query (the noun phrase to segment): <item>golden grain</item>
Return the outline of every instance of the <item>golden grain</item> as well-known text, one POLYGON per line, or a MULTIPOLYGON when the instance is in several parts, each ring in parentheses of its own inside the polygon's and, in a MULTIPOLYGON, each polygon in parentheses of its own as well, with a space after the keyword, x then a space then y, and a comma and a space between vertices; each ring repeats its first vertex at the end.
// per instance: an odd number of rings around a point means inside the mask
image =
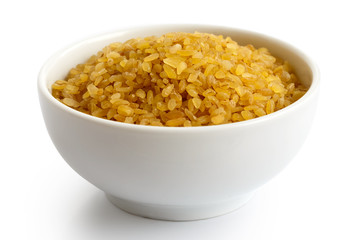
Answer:
POLYGON ((300 83, 288 62, 272 56, 266 48, 255 49, 252 45, 240 46, 230 38, 206 33, 188 33, 176 32, 157 37, 153 36, 142 38, 131 39, 123 43, 118 42, 108 45, 86 62, 70 69, 66 78, 55 82, 52 86, 52 95, 66 105, 82 112, 106 119, 133 124, 176 127, 185 127, 215 125, 243 121, 270 114, 293 103, 303 96, 308 89, 300 83))

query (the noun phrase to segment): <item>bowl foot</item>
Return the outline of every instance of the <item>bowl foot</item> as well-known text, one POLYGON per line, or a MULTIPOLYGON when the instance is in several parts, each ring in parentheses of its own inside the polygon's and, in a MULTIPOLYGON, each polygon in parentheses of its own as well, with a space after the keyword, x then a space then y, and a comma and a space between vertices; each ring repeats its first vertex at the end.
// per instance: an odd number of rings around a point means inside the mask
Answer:
POLYGON ((218 203, 207 204, 201 205, 183 205, 179 206, 175 205, 162 205, 131 201, 123 199, 107 194, 106 195, 110 202, 121 209, 129 213, 143 217, 160 220, 177 221, 189 221, 205 219, 214 217, 226 214, 235 210, 239 208, 249 201, 254 194, 253 192, 246 194, 242 195, 234 199, 218 203))

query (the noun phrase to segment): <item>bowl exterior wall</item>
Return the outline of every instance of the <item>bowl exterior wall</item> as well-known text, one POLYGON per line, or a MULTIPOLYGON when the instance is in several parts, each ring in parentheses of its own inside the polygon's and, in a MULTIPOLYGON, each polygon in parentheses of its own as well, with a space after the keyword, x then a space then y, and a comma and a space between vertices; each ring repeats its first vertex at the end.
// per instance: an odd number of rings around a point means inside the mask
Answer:
POLYGON ((221 128, 208 128, 208 131, 176 131, 172 132, 134 131, 130 128, 99 124, 63 111, 47 101, 40 95, 42 110, 46 125, 51 138, 58 151, 71 167, 83 177, 104 191, 112 195, 129 200, 137 200, 141 199, 146 202, 174 205, 196 203, 200 204, 209 201, 215 202, 236 197, 254 190, 266 182, 282 170, 295 155, 303 143, 310 128, 315 107, 310 101, 294 111, 287 112, 280 117, 270 119, 246 126, 239 124, 230 124, 221 128))

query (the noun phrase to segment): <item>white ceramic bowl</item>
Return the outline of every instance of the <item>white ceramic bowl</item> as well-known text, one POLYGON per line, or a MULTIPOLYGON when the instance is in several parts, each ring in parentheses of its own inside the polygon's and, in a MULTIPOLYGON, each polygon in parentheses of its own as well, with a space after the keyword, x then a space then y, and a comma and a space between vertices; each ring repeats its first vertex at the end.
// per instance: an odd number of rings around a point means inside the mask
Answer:
POLYGON ((319 84, 319 73, 313 62, 299 50, 283 42, 261 34, 226 27, 195 25, 166 25, 142 27, 120 31, 92 38, 76 44, 56 54, 45 63, 39 75, 38 90, 43 116, 50 136, 59 153, 76 172, 106 193, 110 201, 125 211, 150 218, 170 220, 192 220, 208 218, 223 214, 238 208, 248 201, 255 191, 281 171, 291 160, 300 149, 310 129, 316 106, 319 84), (50 89, 53 82, 64 77, 70 68, 83 61, 111 42, 124 41, 131 38, 162 34, 175 31, 193 32, 198 31, 219 34, 230 37, 241 44, 251 43, 256 47, 266 47, 275 55, 288 60, 303 83, 310 86, 308 92, 297 102, 275 113, 255 119, 242 122, 222 125, 186 128, 180 127, 158 127, 134 125, 111 121, 90 116, 69 108, 52 97, 50 89))

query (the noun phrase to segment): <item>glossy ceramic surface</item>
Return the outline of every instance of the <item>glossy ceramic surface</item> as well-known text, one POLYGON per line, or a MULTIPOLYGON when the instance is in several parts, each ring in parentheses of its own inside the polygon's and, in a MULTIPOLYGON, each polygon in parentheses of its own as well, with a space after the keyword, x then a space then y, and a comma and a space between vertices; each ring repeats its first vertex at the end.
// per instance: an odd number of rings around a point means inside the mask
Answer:
POLYGON ((314 63, 303 53, 286 43, 264 35, 243 30, 216 26, 178 25, 165 25, 163 26, 149 26, 115 32, 92 38, 73 45, 55 55, 47 61, 41 70, 38 81, 38 90, 43 116, 50 136, 58 151, 69 165, 80 175, 106 193, 110 201, 126 211, 146 217, 169 220, 194 220, 212 217, 229 212, 243 205, 257 189, 279 173, 292 159, 300 149, 310 129, 316 106, 319 81, 319 73, 314 63), (50 93, 50 87, 53 82, 64 77, 70 68, 83 61, 111 42, 124 41, 130 38, 161 34, 176 31, 184 31, 188 32, 199 31, 229 36, 241 44, 251 43, 256 47, 266 47, 275 55, 288 60, 303 83, 309 85, 310 89, 300 100, 286 108, 270 115, 242 122, 216 126, 184 128, 140 126, 105 120, 87 115, 70 108, 57 101, 50 93))

